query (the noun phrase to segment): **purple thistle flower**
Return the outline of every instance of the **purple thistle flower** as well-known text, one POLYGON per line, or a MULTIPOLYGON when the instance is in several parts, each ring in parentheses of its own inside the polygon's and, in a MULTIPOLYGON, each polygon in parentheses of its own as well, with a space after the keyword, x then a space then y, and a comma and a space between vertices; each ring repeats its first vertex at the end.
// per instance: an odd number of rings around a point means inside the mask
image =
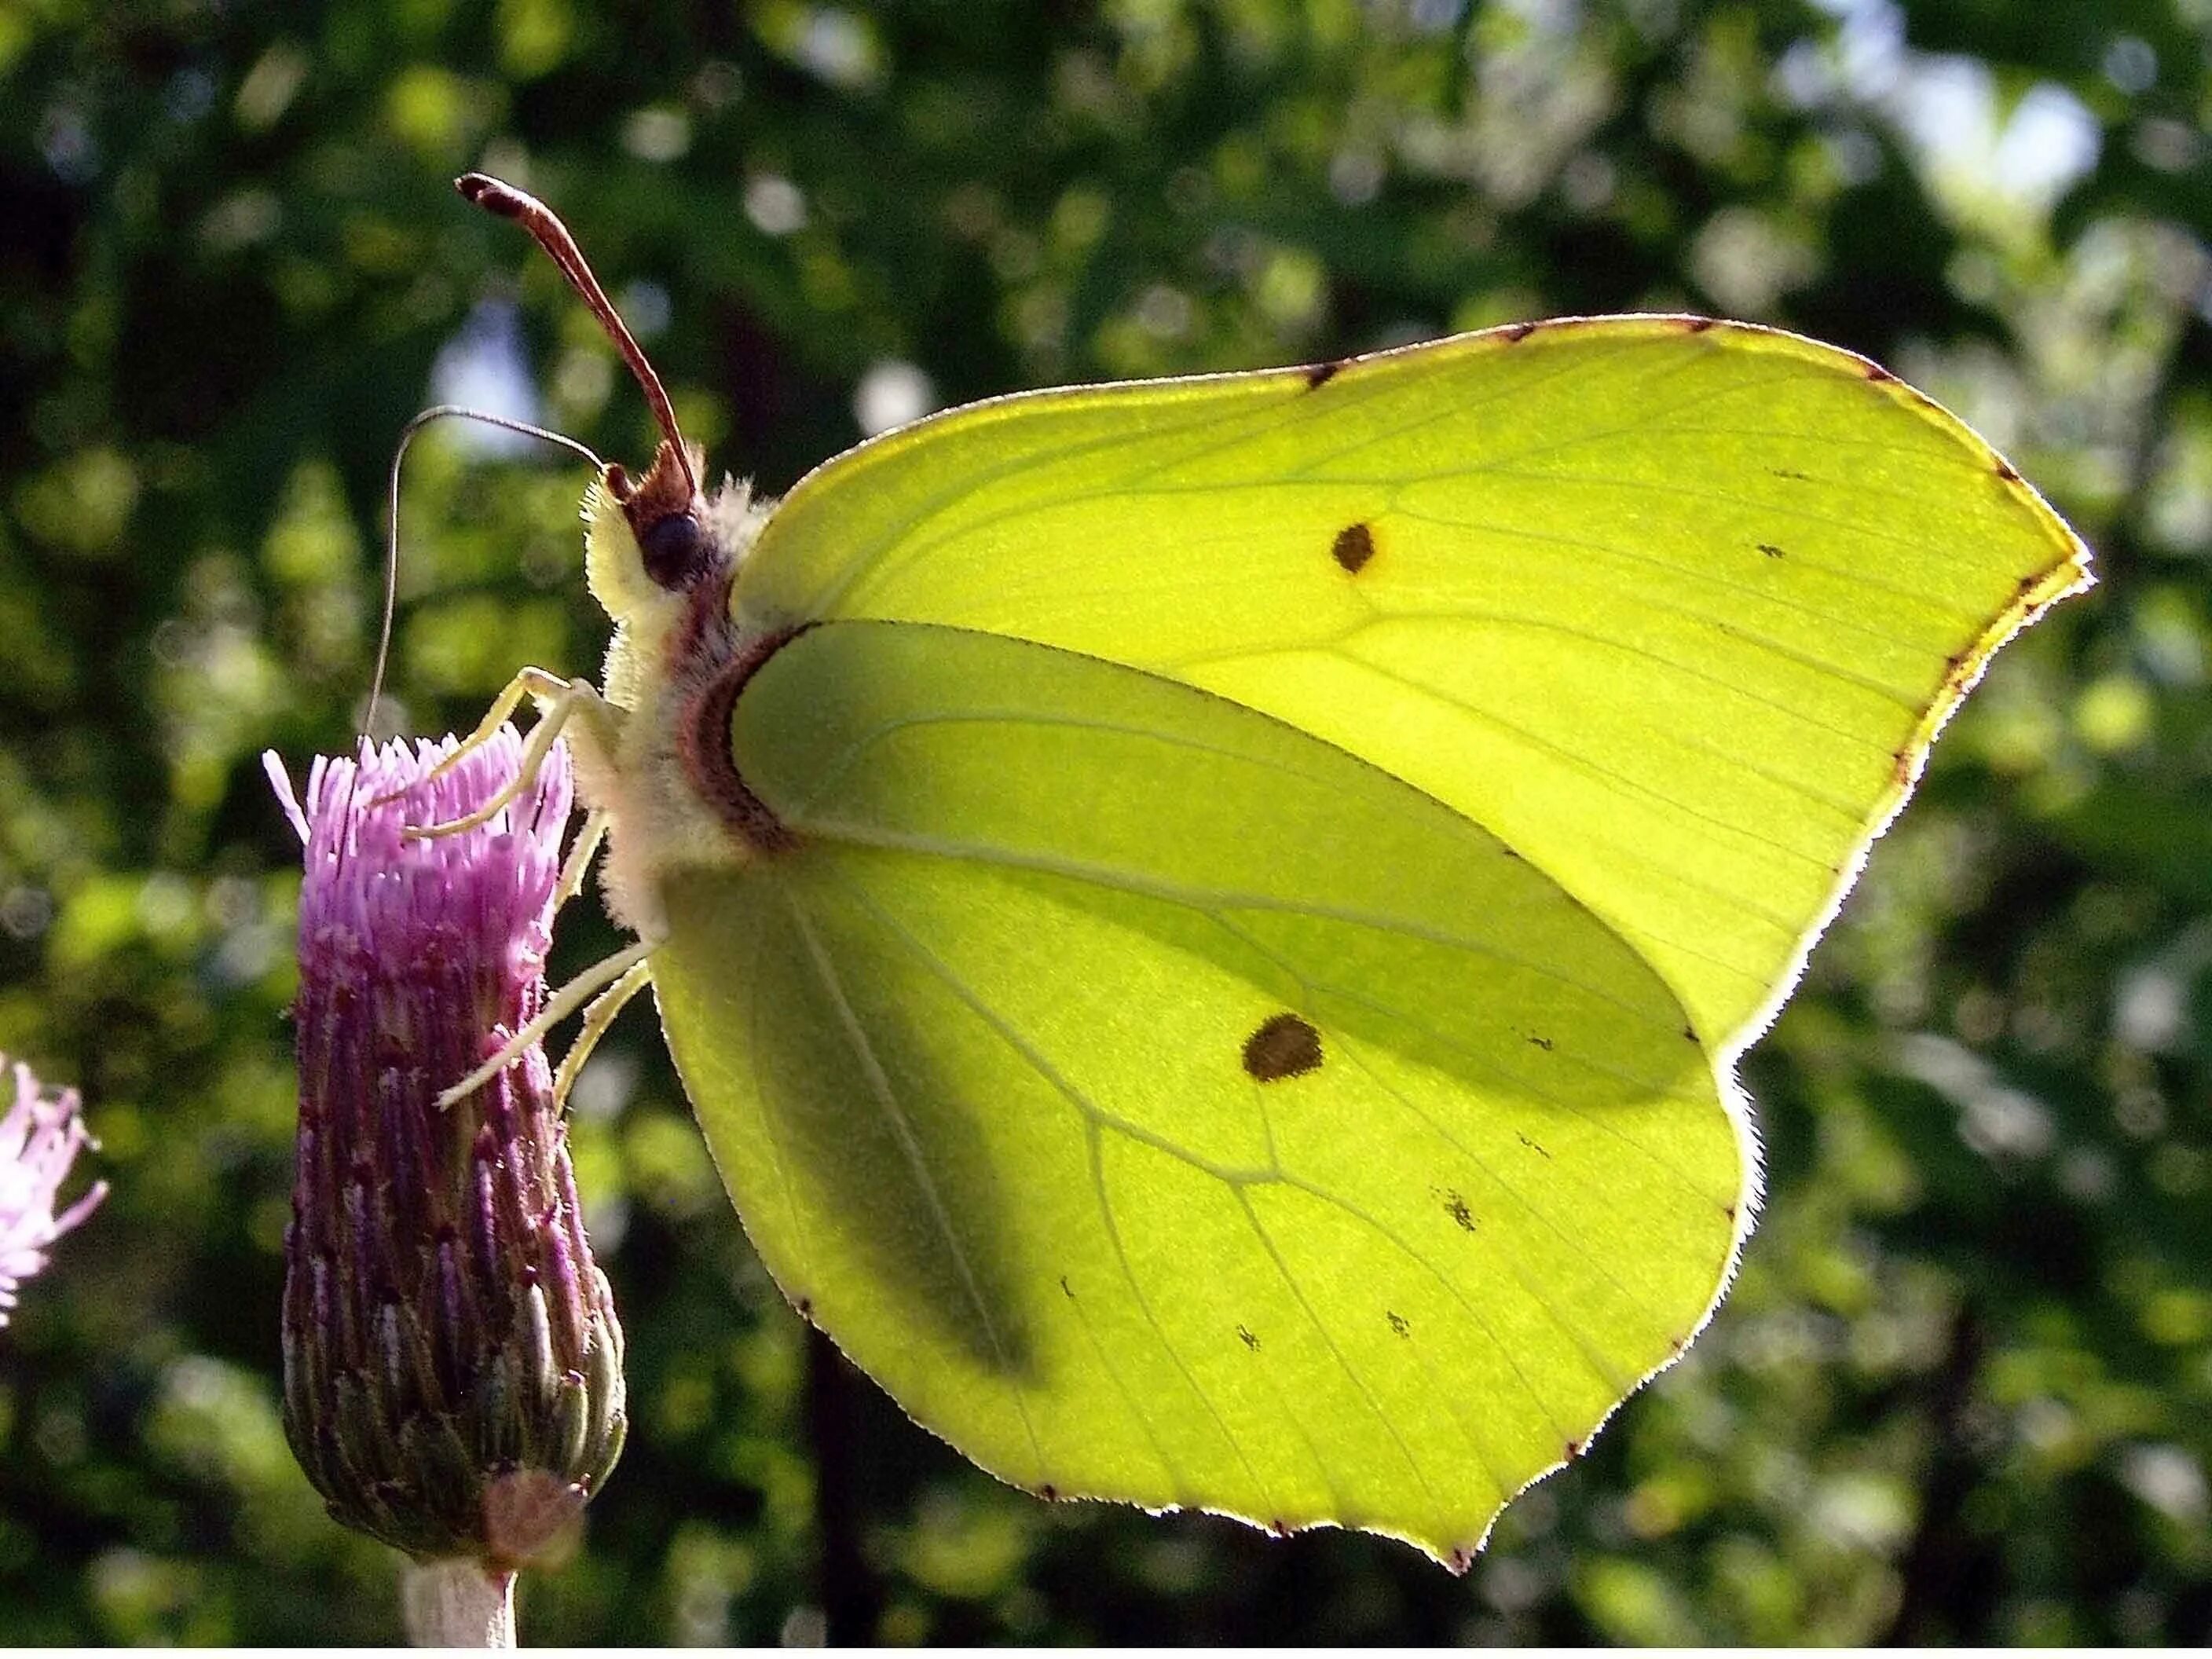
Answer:
POLYGON ((286 1429, 296 1456, 335 1517, 424 1561, 466 1556, 508 1571, 561 1539, 616 1463, 626 1431, 623 1344, 607 1280, 592 1261, 543 1047, 533 1043, 496 1078, 447 1111, 434 1098, 489 1056, 544 1003, 544 973, 572 790, 566 746, 554 747, 536 783, 483 827, 414 842, 401 832, 466 817, 516 775, 521 743, 507 726, 440 778, 427 775, 456 747, 453 738, 314 761, 301 802, 272 755, 264 761, 304 847, 296 1018, 301 1106, 283 1324, 286 1429))
POLYGON ((21 1283, 45 1268, 51 1244, 84 1220, 106 1195, 107 1183, 100 1181, 58 1216, 53 1206, 80 1148, 95 1144, 82 1121, 80 1095, 72 1088, 48 1094, 27 1065, 14 1066, 15 1102, 0 1121, 0 1327, 6 1326, 21 1283))

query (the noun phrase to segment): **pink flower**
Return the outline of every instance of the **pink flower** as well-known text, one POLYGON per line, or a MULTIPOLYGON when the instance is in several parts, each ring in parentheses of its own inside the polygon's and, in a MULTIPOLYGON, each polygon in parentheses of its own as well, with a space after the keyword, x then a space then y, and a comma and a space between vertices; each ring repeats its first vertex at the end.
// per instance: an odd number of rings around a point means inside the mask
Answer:
POLYGON ((302 802, 271 756, 269 773, 305 845, 295 1021, 301 1097, 283 1326, 286 1428, 295 1454, 336 1518, 424 1560, 467 1556, 509 1570, 554 1540, 613 1468, 626 1429, 622 1338, 607 1281, 592 1261, 544 1049, 538 1045, 448 1110, 435 1097, 490 1055, 539 1008, 572 788, 566 747, 556 745, 534 786, 479 829, 414 841, 402 831, 459 819, 493 797, 517 773, 521 744, 508 727, 438 777, 427 775, 456 747, 452 738, 313 762, 302 802))
POLYGON ((0 1120, 0 1327, 5 1326, 22 1282, 44 1269, 52 1243, 80 1224, 105 1198, 108 1185, 100 1181, 58 1216, 53 1206, 80 1148, 94 1143, 80 1116, 81 1101, 75 1089, 46 1094, 27 1066, 14 1066, 15 1103, 0 1120))

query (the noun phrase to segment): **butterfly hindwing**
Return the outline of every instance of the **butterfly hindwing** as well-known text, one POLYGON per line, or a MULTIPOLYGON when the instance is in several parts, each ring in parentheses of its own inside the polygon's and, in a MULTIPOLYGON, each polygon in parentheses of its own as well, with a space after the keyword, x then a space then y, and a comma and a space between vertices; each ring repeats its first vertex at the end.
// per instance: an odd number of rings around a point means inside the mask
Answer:
POLYGON ((1617 933, 1483 829, 1393 777, 1292 727, 1184 684, 1041 645, 945 627, 843 622, 805 631, 772 656, 737 700, 731 743, 741 775, 799 842, 740 871, 671 878, 672 937, 654 960, 664 1019, 688 1088, 755 1243, 786 1290, 917 1418, 1000 1475, 1036 1491, 1221 1510, 1286 1527, 1329 1521, 1403 1534, 1445 1559, 1476 1546, 1504 1500, 1565 1455, 1698 1328, 1731 1266, 1748 1172, 1739 1131, 1679 999, 1617 933))

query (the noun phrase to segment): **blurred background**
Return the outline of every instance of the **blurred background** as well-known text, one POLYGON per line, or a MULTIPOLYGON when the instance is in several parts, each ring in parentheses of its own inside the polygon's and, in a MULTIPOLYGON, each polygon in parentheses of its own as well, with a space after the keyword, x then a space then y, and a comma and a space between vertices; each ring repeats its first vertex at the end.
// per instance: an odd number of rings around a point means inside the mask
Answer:
MULTIPOLYGON (((2086 533, 2104 580, 2002 654, 1747 1073, 1770 1156, 1766 1212, 1733 1296, 1686 1361, 1624 1409, 1587 1459, 1516 1504, 1463 1581, 1387 1541, 1324 1533, 1280 1544, 1218 1520, 1036 1503, 969 1468, 810 1340, 757 1264, 718 1187, 642 1002, 624 1018, 579 1089, 572 1131, 588 1215, 629 1328, 635 1434, 573 1563, 524 1584, 524 1639, 589 1643, 792 1640, 2203 1641, 2212 1637, 2212 0, 16 0, 0 10, 0 1048, 83 1090, 114 1190, 0 1334, 0 1632, 18 1642, 380 1642, 398 1636, 394 1559, 326 1520, 280 1435, 276 1329, 295 1097, 287 1024, 298 855, 255 757, 344 749, 365 696, 379 594, 383 476, 401 422, 441 398, 537 418, 642 462, 650 427, 602 337, 524 236, 462 205, 448 181, 478 165, 526 184, 567 216, 715 461, 776 489, 864 434, 945 404, 1036 384, 1307 361, 1545 313, 1685 307, 1784 324, 1880 358, 1980 427, 2086 533)), ((577 467, 556 453, 447 428, 410 461, 390 730, 465 730, 520 663, 590 672, 605 633, 580 584, 577 467)), ((568 912, 556 977, 616 943, 589 902, 568 912)))

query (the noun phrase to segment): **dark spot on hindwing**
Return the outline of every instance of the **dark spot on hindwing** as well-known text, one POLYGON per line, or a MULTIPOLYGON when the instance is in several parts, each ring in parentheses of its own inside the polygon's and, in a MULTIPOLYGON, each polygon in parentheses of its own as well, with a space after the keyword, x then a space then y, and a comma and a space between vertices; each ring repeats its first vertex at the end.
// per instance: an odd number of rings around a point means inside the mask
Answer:
POLYGON ((1376 549, 1370 527, 1363 521, 1347 526, 1337 533, 1332 546, 1332 554, 1337 563, 1349 574, 1357 574, 1374 556, 1376 549))
POLYGON ((1262 1083, 1277 1081, 1318 1070, 1323 1062, 1323 1052, 1319 1032, 1311 1024, 1295 1013, 1285 1012, 1269 1017, 1247 1039, 1242 1049, 1242 1065, 1249 1076, 1262 1083))

